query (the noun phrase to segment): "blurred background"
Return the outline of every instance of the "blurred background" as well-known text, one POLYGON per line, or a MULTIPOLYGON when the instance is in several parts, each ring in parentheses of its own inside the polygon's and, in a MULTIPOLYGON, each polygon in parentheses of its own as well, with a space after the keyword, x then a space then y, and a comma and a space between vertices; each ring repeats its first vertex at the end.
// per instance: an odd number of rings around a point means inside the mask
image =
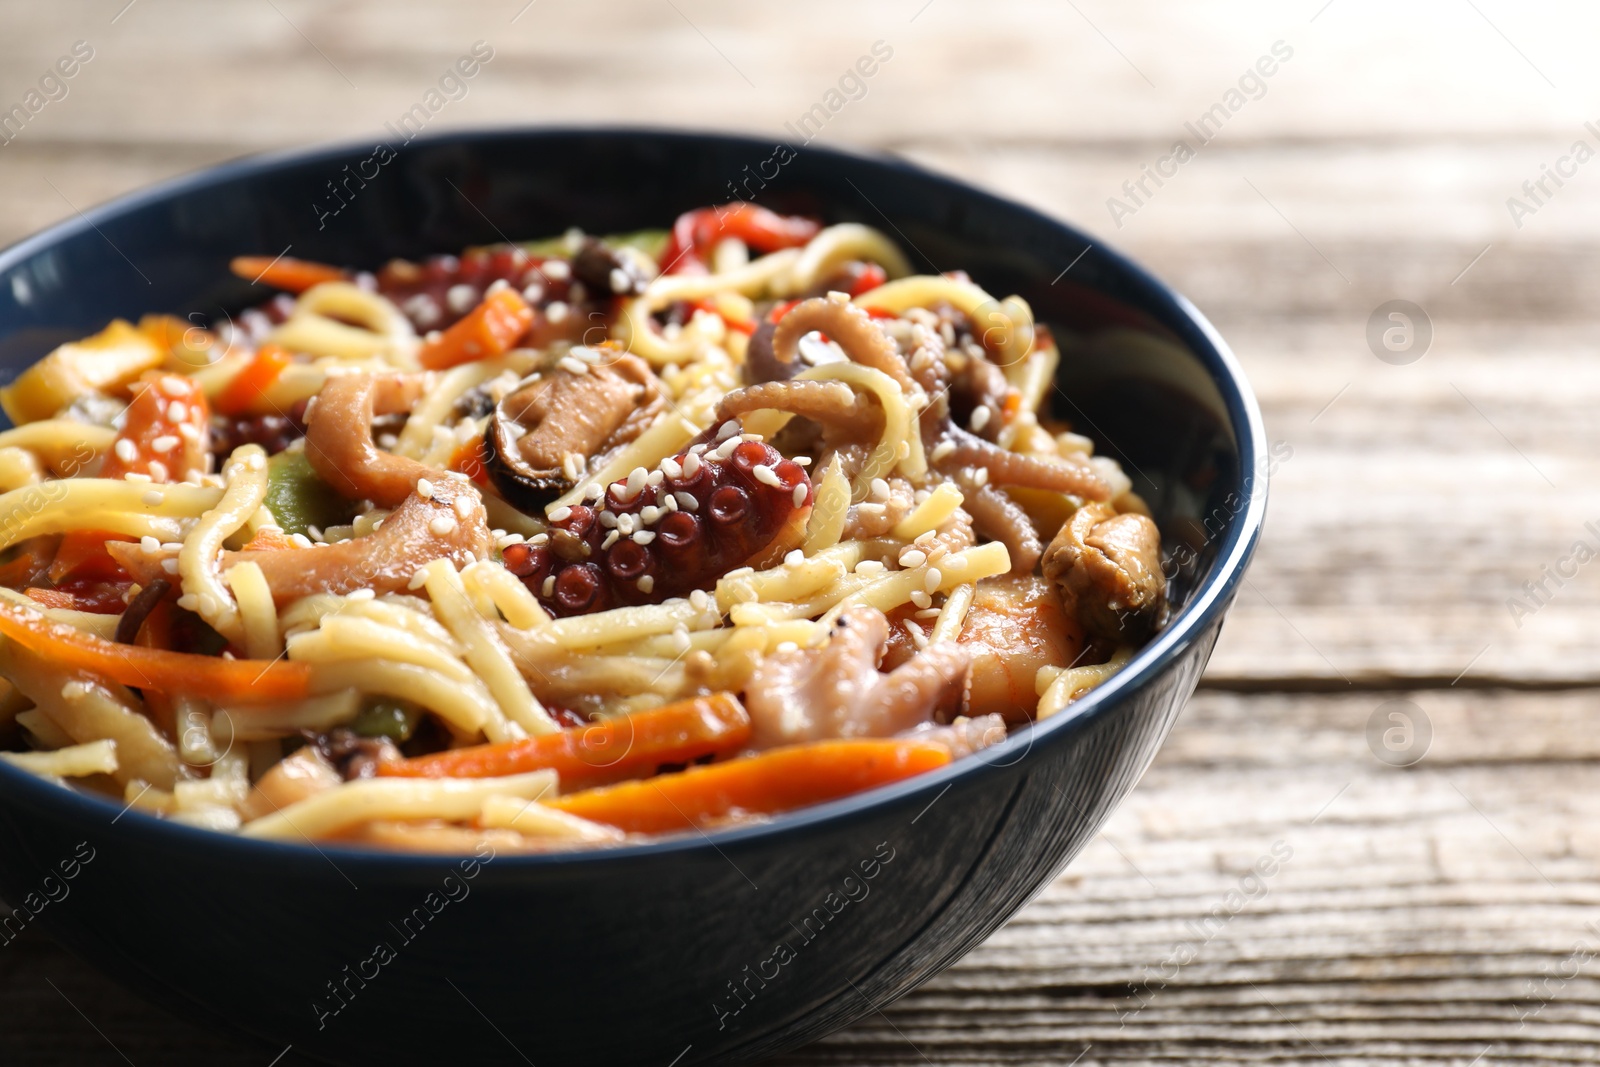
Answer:
MULTIPOLYGON (((986 945, 920 991, 785 1062, 799 1064, 1218 1062, 1455 1064, 1594 1061, 1600 1041, 1600 730, 1600 647, 1593 637, 1600 550, 1600 346, 1589 296, 1600 268, 1600 7, 1496 0, 1059 1, 825 0, 799 5, 711 0, 377 2, 373 0, 105 0, 43 3, 0 1, 0 113, 25 104, 27 121, 0 122, 0 245, 156 180, 246 154, 328 141, 393 142, 400 117, 423 105, 427 133, 503 123, 637 123, 721 129, 901 155, 1067 218, 1186 292, 1232 344, 1257 388, 1276 457, 1266 538, 1197 696, 1140 788, 1071 868, 986 945), (493 52, 473 79, 440 84, 448 66, 478 45, 493 52), (866 54, 881 59, 872 78, 840 84, 866 54), (795 132, 819 103, 828 118, 795 132)), ((32 929, 0 951, 0 1063, 265 1064, 268 1057, 178 1023, 89 971, 32 929)))

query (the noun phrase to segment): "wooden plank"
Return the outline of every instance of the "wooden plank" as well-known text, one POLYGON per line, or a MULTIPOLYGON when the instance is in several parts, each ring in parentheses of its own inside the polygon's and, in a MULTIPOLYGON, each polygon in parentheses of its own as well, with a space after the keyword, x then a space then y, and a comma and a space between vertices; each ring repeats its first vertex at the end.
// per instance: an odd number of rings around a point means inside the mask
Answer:
POLYGON ((330 6, 295 0, 220 13, 204 0, 138 5, 113 22, 104 6, 80 1, 19 9, 0 51, 2 99, 16 99, 74 40, 89 39, 98 51, 64 102, 48 106, 29 135, 64 140, 111 138, 123 143, 236 140, 246 115, 251 137, 284 144, 374 130, 417 101, 453 58, 481 38, 497 55, 466 100, 448 107, 440 122, 575 121, 628 118, 777 130, 815 103, 874 40, 884 39, 896 53, 864 99, 843 109, 828 129, 856 140, 976 134, 1033 140, 1069 137, 1166 142, 1213 105, 1280 39, 1294 52, 1259 97, 1229 115, 1225 137, 1259 140, 1331 135, 1369 139, 1537 133, 1556 147, 1580 133, 1583 114, 1558 102, 1584 99, 1595 78, 1582 45, 1600 28, 1597 12, 1579 7, 1548 19, 1505 3, 1382 5, 1343 0, 1323 13, 1315 2, 1288 8, 1259 0, 1141 9, 1105 0, 1055 6, 1008 0, 980 5, 910 0, 892 5, 858 5, 836 0, 786 10, 721 0, 595 5, 534 4, 519 0, 438 5, 364 2, 330 6))

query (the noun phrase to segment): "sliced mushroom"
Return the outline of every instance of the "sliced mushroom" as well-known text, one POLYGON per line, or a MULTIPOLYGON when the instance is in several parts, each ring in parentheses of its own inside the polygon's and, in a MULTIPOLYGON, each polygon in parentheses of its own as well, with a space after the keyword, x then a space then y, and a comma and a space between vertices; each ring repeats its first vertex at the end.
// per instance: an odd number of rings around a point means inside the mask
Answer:
POLYGON ((485 432, 488 471, 498 491, 511 505, 532 514, 570 489, 586 471, 592 459, 636 438, 653 420, 663 405, 658 379, 640 358, 623 354, 599 365, 573 357, 523 380, 499 402, 485 432))
POLYGON ((1043 555, 1043 574, 1057 584, 1068 612, 1074 613, 1091 635, 1119 643, 1141 643, 1158 627, 1165 609, 1165 581, 1160 554, 1160 534, 1149 517, 1135 513, 1117 513, 1109 504, 1089 503, 1079 508, 1061 529, 1043 555))

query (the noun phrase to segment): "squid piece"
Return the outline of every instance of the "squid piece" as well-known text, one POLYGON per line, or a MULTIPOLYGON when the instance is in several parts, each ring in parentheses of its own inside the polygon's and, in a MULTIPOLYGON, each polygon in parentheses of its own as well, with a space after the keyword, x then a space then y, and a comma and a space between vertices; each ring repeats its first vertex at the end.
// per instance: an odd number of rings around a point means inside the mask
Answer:
POLYGON ((877 669, 888 639, 888 619, 878 609, 857 606, 841 614, 827 643, 820 648, 771 653, 762 659, 746 687, 746 700, 754 728, 753 744, 756 748, 834 738, 884 737, 900 733, 959 711, 967 685, 969 662, 967 651, 951 642, 936 643, 885 675, 877 669))

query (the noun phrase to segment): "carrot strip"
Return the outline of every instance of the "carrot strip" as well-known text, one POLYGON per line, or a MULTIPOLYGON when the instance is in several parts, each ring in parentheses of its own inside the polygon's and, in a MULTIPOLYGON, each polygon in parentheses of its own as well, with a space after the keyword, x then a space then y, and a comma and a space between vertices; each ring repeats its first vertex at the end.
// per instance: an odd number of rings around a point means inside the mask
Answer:
POLYGON ((181 482, 188 471, 204 468, 210 409, 200 383, 191 377, 153 372, 146 375, 126 411, 124 424, 102 464, 101 478, 121 478, 130 472, 150 476, 154 482, 181 482))
POLYGON ((290 354, 279 346, 268 344, 262 346, 251 359, 219 393, 214 402, 214 409, 224 415, 235 416, 245 414, 257 405, 261 398, 293 362, 290 354))
POLYGON ((130 542, 136 539, 108 531, 87 529, 70 531, 64 534, 53 561, 46 572, 46 576, 51 583, 58 585, 71 581, 130 581, 128 573, 106 550, 106 541, 130 542))
POLYGON ((434 339, 423 344, 418 357, 423 367, 430 369, 446 369, 467 362, 498 356, 511 349, 533 323, 535 314, 531 306, 513 289, 505 288, 488 294, 473 310, 434 339))
POLYGON ((230 268, 235 275, 253 282, 262 282, 269 286, 298 293, 322 283, 348 280, 349 274, 343 269, 320 263, 281 256, 276 259, 262 256, 239 256, 231 261, 230 268))
POLYGON ((566 795, 541 802, 572 814, 637 833, 660 833, 692 829, 709 820, 742 813, 774 814, 842 797, 921 774, 947 764, 951 757, 947 747, 924 741, 885 739, 853 739, 824 741, 772 749, 759 755, 566 795))
POLYGON ((0 602, 0 634, 29 650, 48 657, 51 662, 66 670, 80 670, 106 677, 124 685, 170 693, 191 693, 219 703, 239 702, 246 703, 302 699, 309 694, 311 671, 307 663, 229 659, 115 643, 63 624, 54 623, 33 612, 8 602, 0 602))
POLYGON ((435 778, 468 778, 501 777, 544 769, 557 771, 563 790, 581 789, 653 772, 664 764, 682 764, 708 756, 729 756, 747 744, 752 724, 742 705, 732 694, 721 693, 515 741, 469 747, 379 764, 378 773, 384 776, 435 778))

